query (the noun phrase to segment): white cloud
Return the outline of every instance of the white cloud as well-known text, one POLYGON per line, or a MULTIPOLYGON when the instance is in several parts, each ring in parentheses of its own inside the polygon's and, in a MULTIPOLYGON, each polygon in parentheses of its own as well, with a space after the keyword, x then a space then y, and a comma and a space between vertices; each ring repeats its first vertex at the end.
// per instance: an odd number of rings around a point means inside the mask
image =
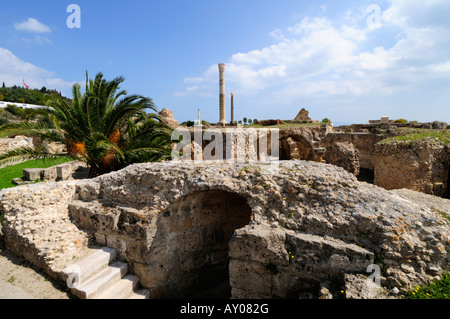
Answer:
POLYGON ((18 37, 14 36, 14 38, 15 38, 26 43, 33 44, 31 43, 44 44, 52 44, 52 42, 49 38, 39 35, 35 35, 34 37, 28 38, 22 37, 18 37))
MULTIPOLYGON (((250 95, 264 91, 265 96, 292 102, 303 96, 338 96, 355 97, 393 94, 397 92, 413 92, 437 79, 450 81, 450 22, 445 17, 450 10, 450 0, 390 0, 389 6, 381 15, 381 28, 370 28, 366 22, 368 15, 362 15, 362 8, 348 10, 348 16, 357 11, 357 18, 344 20, 343 24, 338 24, 325 17, 318 18, 307 17, 298 23, 285 30, 276 29, 269 34, 274 40, 274 44, 263 48, 245 52, 238 52, 231 56, 226 64, 226 86, 242 95, 250 95)), ((218 81, 218 72, 217 65, 213 65, 199 77, 185 79, 186 83, 201 83, 216 88, 218 81)))
POLYGON ((50 33, 51 29, 47 26, 44 24, 33 18, 29 18, 29 19, 20 23, 16 23, 14 24, 14 28, 18 31, 26 31, 36 33, 50 33))
POLYGON ((12 85, 23 86, 23 79, 30 88, 41 88, 43 85, 50 89, 55 89, 59 91, 63 91, 71 88, 74 82, 68 82, 56 77, 53 73, 42 68, 40 68, 30 63, 25 62, 16 56, 10 51, 0 47, 0 81, 4 82, 8 86, 14 86, 12 85))
POLYGON ((285 35, 283 33, 280 29, 276 29, 274 30, 268 34, 271 37, 275 40, 278 41, 284 40, 285 39, 285 35))

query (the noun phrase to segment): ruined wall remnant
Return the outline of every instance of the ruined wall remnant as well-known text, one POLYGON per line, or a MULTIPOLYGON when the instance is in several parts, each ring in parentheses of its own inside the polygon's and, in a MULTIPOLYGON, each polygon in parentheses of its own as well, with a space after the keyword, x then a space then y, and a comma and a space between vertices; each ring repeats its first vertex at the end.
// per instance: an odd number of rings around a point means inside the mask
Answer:
POLYGON ((347 171, 351 173, 357 177, 360 173, 360 168, 359 151, 354 145, 347 142, 338 142, 334 144, 327 147, 323 158, 327 163, 335 165, 343 168, 347 171))
POLYGON ((312 121, 312 120, 309 116, 309 111, 308 111, 304 108, 302 108, 300 112, 298 114, 294 120, 294 121, 299 122, 306 122, 311 123, 312 121))
POLYGON ((381 143, 377 144, 374 156, 375 166, 375 184, 388 190, 404 188, 442 197, 447 196, 448 191, 449 163, 448 147, 443 144, 428 141, 412 142, 407 141, 405 142, 397 142, 381 143))
POLYGON ((375 145, 379 142, 386 138, 385 136, 376 134, 358 133, 330 133, 323 139, 321 143, 323 147, 328 148, 340 142, 353 144, 359 153, 359 161, 360 167, 366 169, 374 171, 374 157, 375 145))
MULTIPOLYGON (((318 126, 296 127, 291 127, 279 129, 278 137, 279 145, 279 154, 280 160, 307 160, 320 162, 325 151, 320 144, 323 138, 333 131, 333 125, 316 125, 318 126)), ((223 143, 222 148, 224 154, 223 159, 236 158, 238 150, 243 150, 247 151, 253 147, 258 148, 260 137, 259 129, 249 129, 229 130, 222 128, 208 128, 208 131, 215 131, 222 135, 221 139, 223 143), (227 144, 229 136, 231 140, 236 141, 233 149, 227 144), (241 138, 236 140, 233 134, 239 134, 241 138), (256 137, 255 144, 251 146, 253 137, 256 137)), ((191 137, 191 159, 197 158, 205 160, 203 151, 212 145, 215 137, 207 137, 200 141, 202 143, 201 147, 196 141, 195 132, 193 128, 189 128, 189 132, 191 137)), ((270 130, 267 130, 267 149, 269 153, 272 147, 270 130)), ((211 154, 215 156, 215 148, 211 154)), ((256 157, 252 160, 262 160, 256 157)), ((203 134, 207 130, 203 128, 203 134)), ((248 157, 244 158, 248 160, 252 158, 248 157)))
POLYGON ((375 186, 358 182, 353 175, 336 166, 304 161, 286 161, 277 166, 258 164, 220 164, 204 163, 196 165, 175 162, 134 165, 90 180, 39 184, 0 191, 0 211, 3 216, 3 229, 5 244, 57 278, 65 266, 83 255, 93 243, 117 248, 121 259, 127 259, 130 270, 140 277, 142 285, 149 289, 151 298, 169 298, 189 296, 225 281, 229 296, 237 298, 288 298, 306 296, 318 297, 325 283, 332 294, 352 285, 351 276, 368 276, 367 267, 377 262, 382 270, 380 291, 393 288, 406 289, 432 280, 450 269, 449 259, 450 243, 449 233, 450 223, 437 210, 448 212, 448 206, 431 208, 375 186))
POLYGON ((158 113, 164 123, 170 127, 170 128, 175 129, 180 126, 178 121, 174 119, 173 112, 170 110, 166 108, 164 108, 158 113))
POLYGON ((33 139, 25 136, 17 136, 14 138, 4 138, 0 139, 0 154, 2 154, 6 153, 11 150, 23 147, 33 147, 33 139))

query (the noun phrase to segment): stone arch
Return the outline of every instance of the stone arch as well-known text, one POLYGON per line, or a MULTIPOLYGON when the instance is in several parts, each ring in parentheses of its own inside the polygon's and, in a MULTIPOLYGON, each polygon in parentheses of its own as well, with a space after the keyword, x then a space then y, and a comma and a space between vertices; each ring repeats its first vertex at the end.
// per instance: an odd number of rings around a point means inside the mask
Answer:
POLYGON ((164 298, 193 297, 210 297, 227 298, 231 297, 228 266, 229 258, 228 253, 230 240, 235 230, 243 227, 250 223, 253 217, 252 211, 246 199, 238 194, 222 190, 204 190, 196 191, 176 200, 159 215, 158 230, 151 247, 149 256, 150 276, 153 272, 155 279, 150 290, 157 291, 156 295, 164 298), (203 294, 208 290, 208 295, 203 294))
POLYGON ((280 160, 309 160, 313 161, 315 158, 313 145, 303 136, 299 135, 292 135, 280 138, 280 160))

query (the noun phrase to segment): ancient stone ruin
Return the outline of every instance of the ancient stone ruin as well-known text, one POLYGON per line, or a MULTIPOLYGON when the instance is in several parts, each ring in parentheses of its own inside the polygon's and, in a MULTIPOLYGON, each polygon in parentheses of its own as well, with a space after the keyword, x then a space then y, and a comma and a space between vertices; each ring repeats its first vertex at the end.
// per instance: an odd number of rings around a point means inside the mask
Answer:
POLYGON ((312 120, 309 116, 309 111, 308 111, 304 108, 301 109, 301 110, 294 120, 294 121, 301 122, 306 122, 311 123, 312 121, 312 120))
POLYGON ((0 210, 4 215, 3 234, 6 245, 16 253, 25 257, 54 277, 63 280, 62 269, 86 256, 96 244, 117 249, 120 260, 126 260, 130 271, 139 277, 141 286, 149 290, 150 298, 192 297, 214 288, 220 297, 249 298, 328 298, 342 296, 342 290, 347 298, 387 298, 393 296, 393 292, 429 282, 449 269, 450 223, 442 214, 450 212, 449 205, 435 203, 431 206, 409 199, 415 197, 389 191, 357 180, 355 176, 336 166, 312 162, 292 160, 280 162, 278 166, 258 164, 223 164, 205 163, 197 165, 173 162, 135 165, 91 180, 46 183, 3 190, 0 194, 0 210), (378 267, 379 286, 368 280, 378 267))

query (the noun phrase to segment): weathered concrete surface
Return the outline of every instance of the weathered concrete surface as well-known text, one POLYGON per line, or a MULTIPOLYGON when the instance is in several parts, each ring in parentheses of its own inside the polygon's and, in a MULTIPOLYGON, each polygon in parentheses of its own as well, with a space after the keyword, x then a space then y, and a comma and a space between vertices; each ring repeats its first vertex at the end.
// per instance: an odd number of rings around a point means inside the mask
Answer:
MULTIPOLYGON (((41 184, 0 191, 0 211, 4 216, 4 240, 12 250, 57 276, 64 265, 85 255, 90 240, 117 249, 121 258, 126 258, 131 271, 140 277, 142 285, 150 290, 151 298, 182 297, 225 279, 229 281, 232 296, 238 298, 275 298, 320 297, 325 285, 332 296, 353 281, 345 280, 345 274, 369 275, 366 268, 376 262, 382 269, 381 285, 388 290, 393 288, 404 289, 430 281, 449 269, 450 223, 441 213, 446 207, 431 208, 421 203, 414 203, 394 193, 366 183, 359 183, 353 175, 336 166, 300 161, 280 162, 279 168, 262 165, 233 165, 206 163, 198 165, 176 163, 140 164, 91 180, 41 184)), ((359 296, 353 290, 350 296, 359 296)))

